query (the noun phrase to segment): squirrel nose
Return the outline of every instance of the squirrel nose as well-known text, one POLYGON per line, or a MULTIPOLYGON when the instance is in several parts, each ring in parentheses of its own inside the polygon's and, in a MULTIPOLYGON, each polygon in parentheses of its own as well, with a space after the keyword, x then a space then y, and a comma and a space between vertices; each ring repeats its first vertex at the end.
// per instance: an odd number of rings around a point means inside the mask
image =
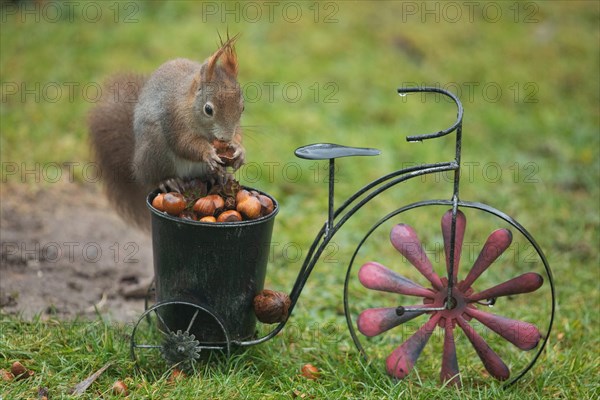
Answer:
POLYGON ((234 133, 230 133, 229 131, 220 131, 215 134, 215 136, 216 138, 222 141, 229 142, 233 139, 234 133))

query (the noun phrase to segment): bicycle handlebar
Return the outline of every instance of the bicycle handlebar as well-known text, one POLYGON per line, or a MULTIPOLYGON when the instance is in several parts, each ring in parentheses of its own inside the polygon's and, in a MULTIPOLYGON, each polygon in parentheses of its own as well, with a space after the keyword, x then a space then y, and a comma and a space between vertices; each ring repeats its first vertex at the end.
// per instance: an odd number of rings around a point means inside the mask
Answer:
POLYGON ((433 133, 409 136, 405 137, 408 142, 419 142, 424 140, 436 138, 444 136, 454 131, 462 124, 463 112, 463 107, 459 99, 452 93, 444 89, 433 87, 413 87, 409 88, 398 88, 398 95, 405 95, 409 93, 425 92, 426 93, 441 93, 451 98, 457 106, 457 120, 450 128, 433 133))

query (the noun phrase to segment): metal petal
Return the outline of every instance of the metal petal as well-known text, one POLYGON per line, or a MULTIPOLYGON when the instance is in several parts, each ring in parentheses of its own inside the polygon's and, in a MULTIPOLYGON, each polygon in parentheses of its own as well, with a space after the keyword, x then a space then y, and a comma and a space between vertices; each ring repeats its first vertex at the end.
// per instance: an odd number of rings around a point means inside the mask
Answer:
MULTIPOLYGON (((453 256, 454 260, 453 265, 453 273, 454 281, 455 283, 458 272, 462 247, 466 225, 466 216, 459 210, 457 210, 454 240, 454 252, 453 256)), ((447 270, 449 275, 451 262, 450 261, 450 254, 452 230, 452 210, 448 210, 443 216, 441 222, 442 232, 443 236, 447 270)))
POLYGON ((499 380, 505 380, 509 378, 510 374, 509 368, 506 365, 498 355, 473 328, 462 317, 458 317, 456 320, 461 328, 464 332, 475 349, 479 357, 483 363, 487 371, 495 378, 499 380))
POLYGON ((448 382, 450 384, 460 386, 459 368, 458 364, 455 344, 453 332, 454 326, 451 319, 446 319, 443 352, 442 366, 440 376, 442 383, 448 382))
POLYGON ((532 292, 538 289, 543 283, 543 277, 537 273, 529 272, 509 280, 505 282, 483 291, 472 295, 468 298, 471 303, 485 299, 495 298, 503 296, 532 292))
POLYGON ((436 313, 414 334, 392 352, 386 360, 386 367, 388 374, 398 379, 402 379, 408 375, 414 366, 415 363, 432 334, 440 318, 440 314, 436 313))
POLYGON ((392 228, 390 235, 391 244, 416 268, 420 271, 423 276, 429 280, 435 289, 441 290, 443 286, 439 276, 434 271, 431 263, 424 251, 416 233, 411 226, 404 224, 398 224, 392 228))
POLYGON ((481 250, 477 259, 463 282, 461 282, 461 287, 463 291, 466 291, 485 270, 509 247, 512 241, 512 233, 507 229, 498 229, 490 234, 486 242, 481 250))
POLYGON ((536 347, 541 338, 541 334, 536 326, 527 322, 515 320, 489 313, 473 308, 466 308, 467 314, 476 319, 489 328, 522 350, 530 350, 536 347))
POLYGON ((433 292, 429 289, 427 289, 412 281, 402 276, 382 265, 376 262, 368 262, 361 267, 358 273, 360 282, 367 288, 376 290, 421 297, 433 297, 433 292))
MULTIPOLYGON (((373 308, 365 310, 360 314, 357 320, 357 325, 360 332, 369 337, 373 337, 421 315, 426 311, 421 311, 411 312, 410 309, 417 306, 407 306, 405 310, 404 314, 400 316, 397 315, 395 307, 383 308, 373 308)), ((419 308, 423 308, 422 304, 419 308)))

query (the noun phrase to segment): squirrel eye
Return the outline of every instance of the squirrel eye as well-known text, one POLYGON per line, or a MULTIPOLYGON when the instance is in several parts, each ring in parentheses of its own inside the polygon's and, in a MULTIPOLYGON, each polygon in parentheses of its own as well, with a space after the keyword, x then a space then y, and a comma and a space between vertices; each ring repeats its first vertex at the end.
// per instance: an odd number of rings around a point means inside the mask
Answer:
POLYGON ((213 116, 213 108, 211 104, 210 103, 206 103, 204 106, 204 113, 208 116, 213 116))

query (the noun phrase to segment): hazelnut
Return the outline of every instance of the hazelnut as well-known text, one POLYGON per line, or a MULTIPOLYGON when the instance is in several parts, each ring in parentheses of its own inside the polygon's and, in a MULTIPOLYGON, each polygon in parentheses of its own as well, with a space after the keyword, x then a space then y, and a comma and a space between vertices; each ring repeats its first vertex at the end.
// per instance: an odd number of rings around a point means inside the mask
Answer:
POLYGON ((194 212, 189 210, 184 210, 177 216, 182 219, 189 220, 197 221, 198 219, 194 212))
POLYGON ((178 369, 173 369, 168 379, 168 382, 174 382, 186 377, 186 373, 178 369))
POLYGON ((12 364, 11 368, 11 372, 12 374, 16 380, 20 380, 28 378, 34 375, 33 371, 29 370, 20 363, 20 362, 17 361, 12 364))
POLYGON ((265 195, 259 194, 257 197, 261 205, 261 214, 264 216, 268 215, 272 213, 274 209, 274 205, 272 199, 265 195))
POLYGON ((4 369, 0 369, 0 380, 5 381, 10 381, 14 379, 14 375, 11 372, 4 369))
POLYGON ((263 323, 272 323, 281 322, 287 319, 289 308, 291 305, 291 300, 286 293, 266 289, 261 291, 258 295, 254 297, 253 302, 254 311, 259 321, 263 323))
POLYGON ((311 364, 306 364, 301 367, 301 371, 302 375, 303 376, 308 379, 314 380, 318 378, 320 375, 319 369, 313 365, 311 364))
POLYGON ((233 147, 229 142, 218 140, 214 140, 212 143, 215 148, 217 154, 225 166, 231 166, 235 163, 235 159, 233 156, 235 151, 233 147))
POLYGON ((255 219, 261 216, 261 204, 257 197, 250 196, 246 198, 241 202, 238 202, 236 209, 243 215, 249 219, 255 219))
POLYGON ((27 372, 27 368, 26 368, 19 362, 17 361, 12 364, 11 369, 12 374, 16 377, 21 375, 27 372))
POLYGON ((229 147, 226 152, 222 153, 218 153, 218 155, 221 160, 225 166, 233 166, 235 163, 234 153, 234 149, 231 147, 229 147))
POLYGON ((247 198, 251 196, 249 191, 242 189, 243 190, 239 190, 236 195, 236 203, 240 203, 247 198))
POLYGON ((236 201, 234 197, 226 197, 224 203, 224 209, 227 210, 231 210, 236 208, 236 201))
POLYGON ((217 153, 221 153, 225 152, 227 148, 228 148, 230 143, 226 141, 218 140, 220 139, 214 139, 212 143, 213 146, 217 152, 217 153))
POLYGON ((129 395, 128 394, 128 389, 126 385, 123 381, 119 380, 118 380, 113 384, 112 389, 113 394, 125 396, 129 395))
POLYGON ((234 210, 228 210, 223 212, 218 216, 217 221, 218 222, 238 222, 242 221, 242 217, 240 213, 238 211, 234 210))
POLYGON ((207 196, 198 199, 194 205, 193 210, 202 216, 212 216, 215 214, 216 208, 213 200, 207 196))
POLYGON ((180 214, 186 207, 186 203, 184 198, 182 194, 174 192, 169 192, 164 195, 163 200, 164 211, 171 215, 176 216, 180 214))
POLYGON ((217 219, 213 216, 206 216, 199 219, 199 222, 204 222, 213 223, 217 222, 217 219))
POLYGON ((217 213, 224 209, 225 203, 224 199, 219 195, 217 194, 213 194, 205 197, 205 198, 209 198, 213 203, 215 207, 217 213))
POLYGON ((156 209, 160 211, 165 211, 163 203, 164 195, 163 193, 159 193, 153 200, 152 202, 152 206, 156 209))

